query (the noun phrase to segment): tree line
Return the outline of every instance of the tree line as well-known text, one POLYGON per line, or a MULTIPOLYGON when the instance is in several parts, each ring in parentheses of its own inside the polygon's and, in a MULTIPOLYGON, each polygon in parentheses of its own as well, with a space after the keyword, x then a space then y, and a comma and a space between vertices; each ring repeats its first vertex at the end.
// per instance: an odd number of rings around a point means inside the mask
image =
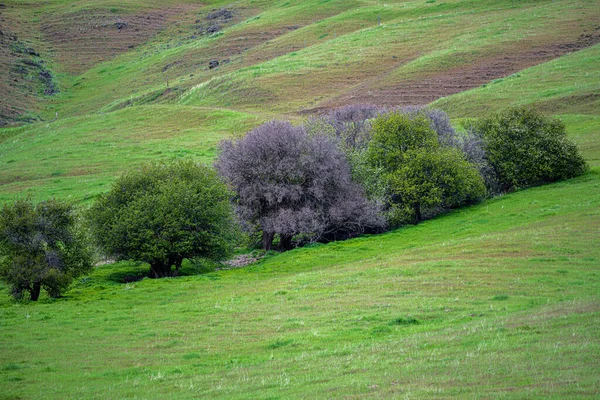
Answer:
POLYGON ((566 138, 565 127, 561 121, 528 108, 512 108, 467 124, 465 132, 457 133, 444 111, 426 108, 383 109, 372 105, 350 105, 310 119, 297 126, 285 121, 270 121, 254 129, 241 138, 223 141, 213 169, 190 160, 150 163, 126 171, 113 184, 109 192, 101 195, 89 209, 81 211, 72 204, 52 199, 35 204, 27 198, 4 204, 0 214, 0 276, 9 286, 13 297, 37 300, 43 287, 51 297, 58 297, 74 279, 93 270, 93 253, 97 250, 112 258, 142 261, 150 265, 149 276, 156 278, 176 276, 184 259, 207 258, 213 260, 225 260, 244 240, 265 250, 278 249, 283 251, 311 242, 325 242, 350 238, 365 233, 378 233, 406 224, 413 224, 451 209, 479 202, 487 197, 576 176, 584 173, 588 167, 574 144, 566 138))

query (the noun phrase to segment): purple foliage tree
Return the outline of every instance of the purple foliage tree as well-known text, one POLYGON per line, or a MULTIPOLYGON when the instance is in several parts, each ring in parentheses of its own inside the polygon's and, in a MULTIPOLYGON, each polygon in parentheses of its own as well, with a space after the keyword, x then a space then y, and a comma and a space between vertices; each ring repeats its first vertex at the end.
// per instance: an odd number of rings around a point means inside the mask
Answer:
POLYGON ((439 144, 446 147, 458 147, 459 144, 456 133, 447 114, 442 110, 433 108, 421 107, 405 107, 397 109, 397 111, 404 114, 409 114, 412 118, 421 115, 429 120, 431 129, 433 129, 437 134, 439 144))
POLYGON ((248 231, 262 234, 262 248, 270 251, 275 235, 279 235, 280 249, 285 250, 292 248, 292 237, 301 234, 313 240, 328 240, 347 237, 369 230, 375 230, 383 227, 385 221, 379 216, 377 207, 367 200, 360 185, 352 182, 346 158, 332 138, 322 134, 308 135, 304 127, 294 127, 289 122, 272 121, 259 126, 237 141, 228 140, 221 143, 221 154, 216 163, 217 170, 229 183, 237 194, 236 202, 240 218, 248 231))
POLYGON ((367 147, 371 137, 371 128, 370 121, 386 110, 374 105, 362 104, 353 104, 338 108, 333 110, 325 116, 325 122, 329 124, 334 128, 336 135, 343 145, 351 149, 362 149, 367 147))

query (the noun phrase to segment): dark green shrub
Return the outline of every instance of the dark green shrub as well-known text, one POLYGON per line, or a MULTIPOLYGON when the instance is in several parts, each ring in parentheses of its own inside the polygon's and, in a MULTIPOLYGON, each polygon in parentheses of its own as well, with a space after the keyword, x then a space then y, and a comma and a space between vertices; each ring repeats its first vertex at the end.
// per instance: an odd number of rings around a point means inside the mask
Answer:
POLYGON ((411 317, 410 316, 405 318, 404 317, 400 317, 395 319, 391 321, 390 325, 416 325, 420 324, 419 320, 415 319, 417 318, 411 317))
POLYGON ((73 279, 92 270, 92 257, 85 236, 77 223, 74 208, 71 204, 55 200, 50 200, 34 205, 31 200, 18 200, 12 204, 5 204, 0 212, 0 277, 10 285, 12 295, 16 298, 22 298, 28 291, 31 300, 37 301, 43 287, 51 297, 58 297, 71 283, 73 279))
POLYGON ((391 214, 390 223, 397 224, 410 220, 417 222, 422 219, 425 213, 431 215, 441 210, 477 202, 485 196, 485 187, 482 179, 474 166, 466 161, 461 151, 455 148, 443 146, 438 139, 438 135, 432 127, 429 119, 420 113, 410 114, 396 112, 382 115, 373 122, 373 136, 368 151, 368 158, 372 165, 380 167, 384 170, 383 176, 387 184, 391 214))
POLYGON ((536 110, 527 108, 512 108, 490 116, 475 124, 475 131, 482 137, 486 158, 503 190, 508 191, 547 183, 569 178, 583 174, 587 170, 587 166, 574 143, 567 139, 564 124, 558 119, 546 116, 536 110))
POLYGON ((231 195, 214 171, 207 167, 190 161, 180 161, 171 163, 154 163, 126 172, 114 183, 110 192, 100 197, 90 210, 90 219, 93 232, 98 244, 108 255, 121 259, 129 259, 150 263, 151 276, 156 278, 176 275, 184 259, 203 257, 215 260, 222 259, 229 255, 235 241, 237 230, 229 200, 231 195))

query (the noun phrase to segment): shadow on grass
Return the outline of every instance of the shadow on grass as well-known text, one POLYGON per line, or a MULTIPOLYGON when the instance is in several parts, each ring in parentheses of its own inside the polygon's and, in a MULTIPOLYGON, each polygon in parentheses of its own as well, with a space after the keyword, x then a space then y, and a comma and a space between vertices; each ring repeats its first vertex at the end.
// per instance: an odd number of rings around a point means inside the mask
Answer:
MULTIPOLYGON (((112 283, 125 284, 139 281, 150 276, 150 267, 147 263, 131 261, 122 261, 111 264, 102 265, 96 269, 95 277, 112 283)), ((191 260, 185 259, 176 277, 183 277, 207 274, 215 271, 220 264, 210 260, 200 259, 191 260)))

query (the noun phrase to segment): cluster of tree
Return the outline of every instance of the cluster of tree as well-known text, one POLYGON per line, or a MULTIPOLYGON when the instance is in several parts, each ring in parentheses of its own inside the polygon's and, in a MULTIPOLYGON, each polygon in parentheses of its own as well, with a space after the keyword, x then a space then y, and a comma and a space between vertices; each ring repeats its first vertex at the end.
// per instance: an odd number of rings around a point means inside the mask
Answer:
POLYGON ((248 233, 260 235, 263 249, 270 250, 276 234, 278 236, 280 249, 285 250, 292 248, 292 239, 297 236, 302 240, 329 240, 348 237, 367 231, 380 231, 386 223, 379 214, 377 206, 367 199, 361 186, 352 180, 349 165, 336 140, 319 132, 310 135, 303 126, 294 127, 289 122, 271 121, 260 126, 237 141, 224 141, 221 148, 222 152, 216 163, 216 168, 232 187, 236 194, 235 201, 240 219, 248 233))
MULTIPOLYGON (((298 127, 282 121, 268 122, 247 133, 242 139, 223 141, 215 170, 191 161, 148 164, 127 172, 115 181, 110 191, 98 198, 88 211, 85 220, 96 245, 106 255, 119 259, 131 259, 150 263, 150 277, 158 278, 177 275, 184 259, 205 258, 221 260, 229 255, 241 236, 240 227, 267 251, 275 245, 286 251, 298 243, 344 239, 363 233, 376 233, 406 223, 414 223, 449 209, 475 203, 487 196, 576 176, 586 172, 587 166, 574 144, 566 138, 565 127, 559 120, 545 116, 531 109, 515 108, 482 119, 468 127, 466 134, 457 134, 445 113, 439 110, 417 108, 386 110, 374 106, 354 105, 335 110, 325 116, 311 119, 298 127)), ((31 300, 37 300, 43 287, 55 298, 76 278, 92 269, 92 248, 72 205, 54 200, 34 204, 29 200, 19 200, 0 211, 0 277, 9 284, 13 295, 18 298, 29 292, 31 300)))
POLYGON ((576 176, 586 171, 587 166, 573 143, 566 139, 565 127, 558 119, 548 117, 532 109, 515 108, 487 117, 471 125, 465 134, 457 134, 444 111, 425 108, 410 108, 386 110, 372 105, 351 105, 333 111, 325 116, 311 119, 296 128, 287 122, 273 121, 256 128, 241 139, 223 142, 220 156, 215 166, 236 194, 234 202, 244 229, 261 240, 263 249, 270 249, 274 240, 278 240, 280 249, 290 249, 294 240, 298 243, 308 240, 328 241, 420 221, 450 209, 479 202, 487 196, 576 176))
POLYGON ((11 205, 5 204, 0 213, 0 276, 8 283, 15 298, 19 298, 29 291, 31 300, 37 300, 43 287, 51 297, 57 297, 77 277, 92 269, 92 249, 94 244, 106 255, 114 258, 142 261, 150 264, 149 276, 155 278, 176 276, 183 260, 202 257, 218 261, 229 256, 239 236, 239 230, 230 201, 232 195, 213 169, 190 161, 180 161, 168 163, 152 163, 128 171, 115 181, 110 191, 99 197, 82 218, 76 219, 73 205, 52 200, 34 206, 31 200, 19 200, 11 205), (87 237, 81 227, 83 221, 91 233, 87 237))

